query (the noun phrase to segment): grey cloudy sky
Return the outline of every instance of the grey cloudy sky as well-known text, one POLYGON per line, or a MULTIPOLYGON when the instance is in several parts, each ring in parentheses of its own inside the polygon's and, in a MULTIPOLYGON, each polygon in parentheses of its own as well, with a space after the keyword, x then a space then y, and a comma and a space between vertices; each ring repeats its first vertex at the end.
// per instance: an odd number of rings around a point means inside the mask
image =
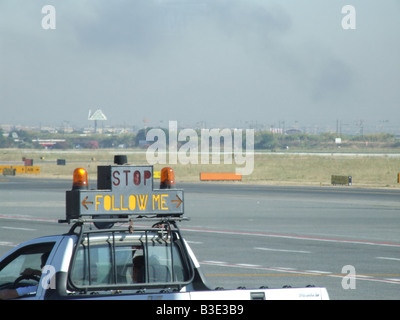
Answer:
POLYGON ((335 125, 337 119, 344 121, 389 121, 394 125, 400 125, 400 0, 114 0, 25 1, 19 0, 1 0, 0 5, 0 124, 59 125, 64 122, 74 125, 89 125, 88 110, 102 109, 108 118, 106 125, 142 126, 145 118, 149 120, 149 125, 167 125, 168 120, 177 120, 182 126, 194 126, 201 121, 209 127, 245 126, 255 122, 268 125, 284 121, 288 127, 294 123, 335 125), (53 5, 56 11, 56 30, 42 29, 42 6, 53 5), (352 5, 356 10, 356 30, 343 30, 342 23, 344 5, 352 5))

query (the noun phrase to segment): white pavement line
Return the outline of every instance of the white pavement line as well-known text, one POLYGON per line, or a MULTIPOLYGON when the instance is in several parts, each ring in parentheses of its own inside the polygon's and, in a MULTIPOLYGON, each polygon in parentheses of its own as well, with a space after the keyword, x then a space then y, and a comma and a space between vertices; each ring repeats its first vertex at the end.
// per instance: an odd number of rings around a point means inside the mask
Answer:
POLYGON ((226 264, 226 262, 221 261, 217 261, 207 260, 209 261, 205 261, 201 263, 210 264, 218 264, 216 265, 226 264))
POLYGON ((256 250, 272 251, 279 252, 300 253, 308 254, 312 252, 309 251, 295 250, 280 249, 264 248, 258 247, 253 248, 256 250))
MULTIPOLYGON (((232 264, 224 262, 212 261, 203 261, 199 264, 213 265, 222 267, 237 268, 241 268, 257 270, 271 271, 287 273, 291 273, 296 275, 313 276, 323 276, 337 278, 343 278, 349 276, 344 274, 334 274, 331 272, 315 270, 309 270, 303 271, 292 268, 284 267, 276 267, 248 266, 244 264, 232 264)), ((355 275, 354 278, 356 280, 361 280, 375 282, 394 284, 400 284, 400 278, 386 278, 384 279, 380 278, 376 278, 372 276, 366 275, 355 275)))
POLYGON ((311 270, 306 270, 306 272, 318 274, 331 274, 332 272, 327 271, 311 270))
POLYGON ((261 265, 247 264, 237 264, 238 266, 249 267, 261 267, 261 265))
POLYGON ((304 271, 297 270, 293 268, 275 267, 252 266, 251 266, 244 264, 233 264, 224 262, 212 261, 203 261, 199 263, 201 264, 205 264, 218 266, 223 267, 237 268, 241 268, 257 270, 271 271, 282 272, 304 275, 305 274, 314 275, 316 274, 304 271))
MULTIPOLYGON (((376 278, 372 276, 362 275, 355 275, 354 277, 348 277, 351 278, 357 280, 361 280, 366 281, 383 283, 396 284, 400 284, 400 279, 396 279, 392 278, 391 279, 387 278, 381 279, 383 278, 376 278)), ((329 276, 327 277, 342 278, 347 277, 349 276, 342 274, 344 275, 334 274, 329 274, 325 276, 329 276)))
POLYGON ((4 242, 0 241, 0 246, 8 246, 13 247, 17 245, 11 242, 4 242))
POLYGON ((181 228, 182 231, 189 232, 216 233, 214 234, 225 234, 243 236, 249 236, 266 237, 286 239, 300 240, 309 241, 332 242, 333 243, 343 243, 365 245, 377 246, 394 247, 400 247, 400 243, 380 242, 368 241, 360 240, 338 239, 318 237, 303 236, 295 235, 274 234, 266 233, 253 232, 221 230, 202 229, 190 228, 181 228))
POLYGON ((3 226, 0 228, 10 230, 15 230, 30 231, 37 231, 37 229, 27 228, 11 227, 3 226))
POLYGON ((54 223, 54 222, 58 223, 58 220, 56 219, 40 218, 36 218, 29 216, 15 216, 1 215, 0 213, 0 219, 17 220, 22 221, 26 221, 43 222, 47 222, 54 223))
POLYGON ((384 279, 390 281, 399 282, 400 284, 400 279, 398 278, 386 278, 388 279, 384 279))
POLYGON ((376 257, 376 259, 388 260, 395 261, 400 261, 400 258, 386 257, 376 257))

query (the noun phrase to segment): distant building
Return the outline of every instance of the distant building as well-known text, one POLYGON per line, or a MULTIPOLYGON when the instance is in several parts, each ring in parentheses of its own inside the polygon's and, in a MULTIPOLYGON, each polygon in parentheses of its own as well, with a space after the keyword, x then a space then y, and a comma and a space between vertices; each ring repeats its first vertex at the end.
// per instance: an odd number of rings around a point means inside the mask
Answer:
POLYGON ((36 144, 38 144, 45 148, 50 148, 57 144, 58 143, 62 143, 67 141, 64 139, 33 139, 32 142, 36 144))
POLYGON ((298 134, 302 133, 302 131, 298 129, 288 129, 290 130, 286 130, 286 134, 298 134))

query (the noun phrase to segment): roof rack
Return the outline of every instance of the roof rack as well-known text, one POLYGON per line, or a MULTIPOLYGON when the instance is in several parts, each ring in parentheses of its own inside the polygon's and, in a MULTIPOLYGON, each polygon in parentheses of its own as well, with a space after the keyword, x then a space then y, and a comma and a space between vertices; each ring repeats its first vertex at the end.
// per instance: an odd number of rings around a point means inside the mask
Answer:
POLYGON ((179 229, 176 223, 189 220, 187 217, 133 217, 129 218, 105 219, 81 218, 69 221, 65 220, 58 220, 59 223, 71 223, 73 224, 68 233, 70 234, 74 233, 76 228, 80 227, 82 231, 85 225, 92 224, 101 232, 112 231, 129 231, 131 234, 135 231, 159 231, 164 229, 166 225, 173 225, 178 231, 179 229), (151 222, 153 223, 152 227, 142 227, 134 226, 134 221, 147 222, 151 222), (113 229, 115 223, 128 224, 127 228, 113 229))
POLYGON ((129 218, 128 217, 124 218, 111 218, 107 219, 95 218, 89 218, 91 217, 85 218, 81 218, 69 220, 61 220, 63 219, 58 220, 58 223, 82 223, 80 224, 87 223, 105 222, 122 223, 128 223, 132 221, 138 220, 142 221, 165 222, 180 222, 185 220, 186 221, 190 219, 186 217, 160 216, 149 217, 137 216, 133 216, 129 218))

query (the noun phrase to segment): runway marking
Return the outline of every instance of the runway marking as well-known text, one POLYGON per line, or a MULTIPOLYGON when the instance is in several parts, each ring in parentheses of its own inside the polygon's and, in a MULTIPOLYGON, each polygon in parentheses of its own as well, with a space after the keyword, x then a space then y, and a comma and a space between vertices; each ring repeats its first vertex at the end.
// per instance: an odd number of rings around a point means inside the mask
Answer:
POLYGON ((399 282, 400 284, 400 278, 394 278, 392 279, 385 279, 389 281, 399 282))
POLYGON ((187 243, 192 244, 203 244, 203 242, 193 241, 186 241, 187 243))
POLYGON ((396 261, 400 261, 400 258, 385 257, 376 257, 376 259, 389 260, 396 261))
POLYGON ((36 218, 28 216, 16 216, 0 215, 0 219, 20 220, 23 221, 34 221, 45 222, 49 222, 54 223, 54 222, 58 223, 58 220, 56 219, 40 218, 36 218))
POLYGON ((371 278, 374 276, 368 275, 364 275, 356 274, 355 277, 358 278, 371 278))
POLYGON ((212 265, 225 267, 240 268, 244 268, 248 269, 273 271, 282 272, 287 272, 295 274, 308 275, 315 275, 315 273, 313 273, 305 271, 300 271, 293 268, 275 267, 265 267, 256 265, 240 264, 234 264, 225 262, 211 261, 203 261, 199 263, 201 264, 212 265))
POLYGON ((215 261, 209 260, 210 261, 205 261, 202 263, 207 264, 211 264, 222 265, 227 263, 225 262, 219 261, 215 261))
POLYGON ((0 228, 4 229, 13 230, 30 231, 37 231, 37 229, 25 228, 12 227, 3 226, 0 228))
POLYGON ((14 247, 17 245, 11 242, 4 242, 0 241, 0 246, 5 246, 14 247))
POLYGON ((249 267, 262 267, 260 265, 248 264, 237 264, 238 266, 249 267))
MULTIPOLYGON (((339 273, 337 274, 328 271, 310 270, 306 270, 304 271, 286 267, 270 267, 254 266, 250 266, 246 264, 235 264, 223 262, 213 261, 204 261, 199 264, 211 265, 223 267, 236 268, 242 268, 254 270, 268 271, 283 272, 281 273, 258 273, 236 274, 206 274, 206 276, 211 277, 243 277, 247 276, 252 277, 261 277, 278 276, 282 277, 287 276, 319 276, 341 278, 348 277, 348 274, 339 273)), ((400 284, 400 278, 385 278, 388 277, 393 277, 400 276, 400 274, 356 274, 354 277, 355 280, 360 280, 376 282, 395 284, 400 284)))
POLYGON ((221 230, 202 229, 190 228, 181 228, 182 231, 189 232, 200 232, 207 233, 224 234, 244 236, 251 236, 266 237, 277 238, 298 240, 313 241, 329 242, 338 243, 344 243, 366 245, 379 246, 396 247, 400 247, 400 243, 383 242, 379 242, 362 240, 352 240, 344 239, 326 238, 320 237, 302 236, 296 235, 274 234, 269 233, 249 232, 243 231, 221 230))
POLYGON ((322 275, 327 274, 332 274, 332 272, 327 271, 311 270, 306 270, 306 272, 318 274, 322 275))
POLYGON ((256 247, 253 249, 258 250, 270 251, 281 252, 298 253, 303 253, 307 254, 311 253, 310 251, 294 250, 278 249, 266 248, 256 247))
MULTIPOLYGON (((381 246, 396 247, 400 247, 400 243, 380 242, 357 240, 339 239, 318 237, 304 236, 292 235, 251 232, 240 231, 222 230, 201 229, 193 228, 179 228, 183 231, 190 232, 200 232, 207 233, 226 234, 235 235, 250 236, 267 237, 289 239, 311 241, 333 242, 336 243, 345 243, 366 245, 381 246)), ((26 216, 16 216, 0 215, 0 219, 6 219, 28 221, 33 221, 57 223, 58 219, 41 218, 37 218, 26 216)))

